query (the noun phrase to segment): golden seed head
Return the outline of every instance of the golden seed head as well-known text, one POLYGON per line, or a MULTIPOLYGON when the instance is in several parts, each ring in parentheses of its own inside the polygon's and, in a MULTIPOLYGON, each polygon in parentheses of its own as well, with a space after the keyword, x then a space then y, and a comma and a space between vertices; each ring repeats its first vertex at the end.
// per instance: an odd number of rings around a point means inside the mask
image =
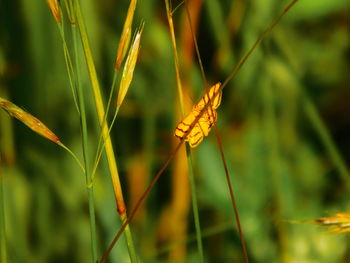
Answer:
POLYGON ((117 107, 120 107, 124 99, 132 80, 135 67, 139 51, 141 37, 143 29, 143 25, 142 25, 140 30, 138 31, 136 35, 132 46, 129 51, 124 67, 121 80, 120 85, 117 102, 117 107))
POLYGON ((331 227, 331 228, 330 232, 335 233, 339 233, 350 232, 350 213, 344 212, 340 212, 342 213, 336 213, 336 215, 335 216, 327 217, 323 217, 313 220, 313 221, 322 225, 325 226, 331 227))
POLYGON ((59 0, 46 0, 47 3, 49 7, 51 12, 55 19, 58 24, 62 23, 61 22, 61 15, 59 6, 58 1, 59 0))
POLYGON ((121 64, 125 57, 129 44, 131 36, 132 26, 133 19, 135 11, 137 0, 131 0, 130 3, 126 19, 124 24, 123 29, 118 47, 117 51, 116 62, 115 66, 116 70, 119 70, 121 64))
POLYGON ((39 120, 30 114, 26 112, 11 102, 4 99, 0 97, 0 107, 4 109, 6 111, 13 117, 17 119, 27 126, 35 132, 40 135, 49 140, 54 142, 55 143, 60 144, 60 141, 58 137, 48 128, 39 120))

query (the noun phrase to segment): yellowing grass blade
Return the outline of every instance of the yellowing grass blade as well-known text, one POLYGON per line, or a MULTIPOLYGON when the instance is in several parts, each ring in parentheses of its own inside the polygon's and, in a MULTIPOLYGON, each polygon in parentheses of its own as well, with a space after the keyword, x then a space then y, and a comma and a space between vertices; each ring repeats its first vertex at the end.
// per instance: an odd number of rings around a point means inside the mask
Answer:
POLYGON ((137 33, 134 40, 132 47, 131 47, 126 61, 124 67, 121 80, 120 82, 120 86, 117 101, 117 107, 120 107, 124 99, 132 80, 134 70, 138 56, 140 44, 141 37, 143 30, 143 24, 140 29, 137 33))
POLYGON ((33 116, 11 102, 7 100, 0 97, 0 107, 4 109, 6 111, 13 117, 17 119, 23 123, 31 129, 38 134, 51 141, 57 144, 61 145, 61 143, 58 137, 46 126, 39 120, 33 116))
POLYGON ((116 70, 119 70, 119 68, 126 54, 129 44, 131 36, 132 27, 132 23, 134 15, 137 2, 137 0, 131 0, 130 3, 126 19, 123 28, 117 52, 116 62, 115 66, 116 70))

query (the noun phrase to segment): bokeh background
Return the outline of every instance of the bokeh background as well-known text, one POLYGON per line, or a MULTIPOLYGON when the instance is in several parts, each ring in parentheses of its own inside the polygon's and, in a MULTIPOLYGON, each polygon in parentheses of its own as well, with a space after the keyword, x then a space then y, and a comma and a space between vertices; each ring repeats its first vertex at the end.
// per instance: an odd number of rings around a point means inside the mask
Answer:
MULTIPOLYGON (((286 262, 311 263, 350 262, 349 238, 345 235, 331 235, 322 227, 301 221, 349 210, 350 114, 350 2, 346 0, 300 0, 272 32, 223 91, 223 100, 218 112, 218 126, 230 172, 251 262, 286 262)), ((6 238, 8 262, 90 262, 90 236, 85 178, 72 158, 65 151, 34 133, 17 120, 12 119, 4 112, 0 112, 0 169, 3 209, 0 220, 5 221, 5 233, 1 230, 2 249, 6 238)), ((139 57, 132 84, 118 115, 112 134, 125 197, 129 208, 133 206, 178 141, 173 135, 174 128, 180 119, 173 57, 164 1, 157 0, 140 1, 136 9, 134 28, 145 22, 139 57)), ((61 140, 82 158, 80 125, 69 84, 59 32, 45 1, 3 0, 0 4, 0 94, 39 118, 59 136, 61 140)), ((131 224, 137 250, 143 262, 198 262, 188 180, 183 152, 170 165, 131 224)), ((211 84, 224 80, 239 60, 266 27, 286 5, 288 1, 254 0, 190 0, 190 9, 207 78, 211 84)), ((212 131, 199 147, 193 150, 194 164, 206 262, 244 262, 216 137, 212 131)), ((129 2, 125 0, 83 0, 82 4, 100 82, 106 98, 111 86, 116 51, 129 2)), ((182 4, 173 15, 186 100, 190 106, 203 94, 203 85, 184 6, 182 4)), ((110 178, 104 158, 94 182, 99 254, 103 253, 120 226, 110 178)), ((82 62, 83 82, 87 103, 91 159, 98 143, 99 131, 86 66, 82 62)), ((121 239, 111 254, 110 262, 129 262, 125 241, 121 239)), ((180 2, 173 1, 174 8, 180 2)))

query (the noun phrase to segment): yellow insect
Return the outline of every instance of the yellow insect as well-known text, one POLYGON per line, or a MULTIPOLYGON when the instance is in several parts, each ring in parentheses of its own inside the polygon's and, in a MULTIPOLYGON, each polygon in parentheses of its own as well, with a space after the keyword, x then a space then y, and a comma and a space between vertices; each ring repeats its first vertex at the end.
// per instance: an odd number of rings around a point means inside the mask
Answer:
POLYGON ((193 148, 199 145, 203 138, 208 135, 212 126, 217 120, 217 114, 216 110, 219 106, 221 102, 222 92, 220 89, 221 83, 219 82, 211 87, 207 93, 203 97, 199 102, 192 107, 192 111, 177 125, 175 131, 174 135, 182 140, 185 136, 184 140, 188 142, 191 147, 193 148), (191 131, 187 133, 192 124, 202 111, 207 103, 211 104, 205 109, 205 110, 191 131))

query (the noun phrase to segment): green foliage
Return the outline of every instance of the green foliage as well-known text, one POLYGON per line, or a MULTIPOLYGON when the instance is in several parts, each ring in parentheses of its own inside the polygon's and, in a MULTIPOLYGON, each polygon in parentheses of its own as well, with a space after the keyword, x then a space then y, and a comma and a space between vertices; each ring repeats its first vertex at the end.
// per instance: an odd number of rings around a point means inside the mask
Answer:
MULTIPOLYGON (((222 104, 218 110, 218 124, 251 262, 294 262, 321 263, 349 261, 349 242, 346 236, 329 234, 317 226, 302 223, 302 220, 316 218, 341 211, 349 211, 348 197, 350 149, 349 140, 349 94, 350 4, 348 0, 300 0, 248 60, 236 76, 224 89, 222 104)), ((0 198, 4 205, 0 223, 5 221, 6 241, 1 227, 1 260, 6 247, 8 262, 89 262, 91 255, 88 204, 85 179, 79 166, 65 151, 46 141, 0 111, 0 183, 4 193, 0 198)), ((179 119, 176 79, 164 1, 139 1, 134 18, 134 26, 145 22, 138 59, 131 84, 111 133, 117 157, 123 189, 129 210, 173 149, 174 129, 179 119)), ((45 123, 82 160, 80 124, 69 83, 61 39, 54 19, 44 1, 5 0, 0 11, 0 95, 26 110, 45 123)), ((197 36, 207 78, 211 84, 224 80, 233 67, 288 1, 219 1, 205 0, 200 8, 197 36)), ((213 131, 193 153, 205 258, 207 262, 244 262, 216 137, 213 131)), ((185 262, 198 262, 191 209, 180 219, 167 212, 173 199, 175 167, 173 162, 152 191, 149 199, 131 224, 137 252, 144 262, 171 262, 171 252, 182 246, 186 247, 185 262), (173 240, 171 229, 184 219, 188 225, 182 240, 173 240)), ((99 81, 106 101, 112 81, 117 48, 129 1, 81 1, 99 81)), ((102 255, 121 225, 116 212, 115 199, 106 161, 104 156, 94 180, 98 256, 102 255)), ((204 90, 194 54, 189 65, 184 66, 189 46, 183 43, 185 33, 189 32, 185 9, 182 4, 173 15, 181 69, 186 88, 185 98, 196 102, 204 90)), ((86 68, 84 64, 81 68, 81 82, 85 96, 90 160, 94 159, 100 133, 86 68)), ((128 251, 123 237, 112 251, 109 262, 129 262, 128 251)), ((66 34, 68 46, 73 45, 70 35, 66 34)), ((67 19, 63 27, 68 30, 67 19)))

